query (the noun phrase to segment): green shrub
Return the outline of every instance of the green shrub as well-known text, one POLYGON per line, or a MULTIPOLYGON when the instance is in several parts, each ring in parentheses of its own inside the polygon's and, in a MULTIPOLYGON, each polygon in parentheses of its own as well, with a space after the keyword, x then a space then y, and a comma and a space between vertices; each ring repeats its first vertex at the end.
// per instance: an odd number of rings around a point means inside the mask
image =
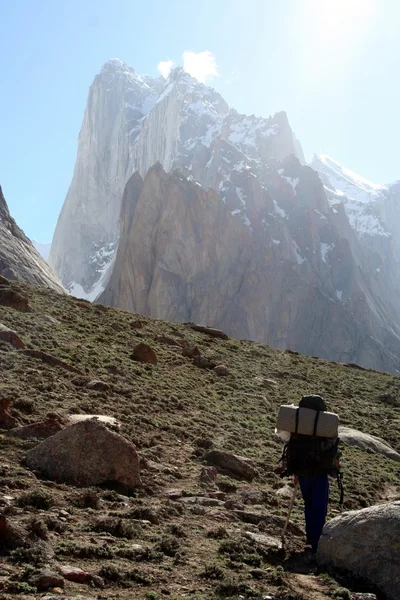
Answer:
POLYGON ((54 505, 54 500, 52 496, 48 491, 42 490, 34 490, 23 493, 18 499, 17 503, 20 507, 24 507, 29 506, 39 509, 43 510, 47 510, 54 505))

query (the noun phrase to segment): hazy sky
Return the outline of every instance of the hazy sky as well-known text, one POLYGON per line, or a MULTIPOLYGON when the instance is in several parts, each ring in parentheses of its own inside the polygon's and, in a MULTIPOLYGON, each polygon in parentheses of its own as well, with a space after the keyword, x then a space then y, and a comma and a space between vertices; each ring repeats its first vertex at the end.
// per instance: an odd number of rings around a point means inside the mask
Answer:
POLYGON ((314 153, 327 153, 352 170, 377 183, 389 182, 400 178, 399 144, 400 136, 400 1, 393 0, 150 0, 0 0, 0 182, 13 215, 29 236, 49 242, 73 173, 78 137, 89 86, 104 62, 113 57, 119 57, 133 66, 139 73, 158 74, 157 64, 165 74, 172 63, 183 64, 218 90, 231 106, 242 112, 264 116, 286 109, 292 127, 303 146, 307 160, 311 160, 314 153))

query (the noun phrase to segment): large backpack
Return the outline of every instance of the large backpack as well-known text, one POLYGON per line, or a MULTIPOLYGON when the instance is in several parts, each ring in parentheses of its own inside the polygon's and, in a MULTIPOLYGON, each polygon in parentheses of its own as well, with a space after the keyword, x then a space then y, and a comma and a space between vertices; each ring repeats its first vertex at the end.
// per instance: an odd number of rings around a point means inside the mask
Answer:
POLYGON ((314 426, 314 436, 297 434, 297 421, 296 424, 296 432, 291 434, 289 441, 285 445, 282 460, 286 475, 308 476, 326 474, 336 476, 338 472, 338 468, 337 463, 339 438, 329 438, 317 437, 315 434, 320 412, 326 411, 326 405, 324 399, 318 395, 310 395, 302 398, 299 404, 299 408, 308 408, 316 411, 316 416, 314 426))

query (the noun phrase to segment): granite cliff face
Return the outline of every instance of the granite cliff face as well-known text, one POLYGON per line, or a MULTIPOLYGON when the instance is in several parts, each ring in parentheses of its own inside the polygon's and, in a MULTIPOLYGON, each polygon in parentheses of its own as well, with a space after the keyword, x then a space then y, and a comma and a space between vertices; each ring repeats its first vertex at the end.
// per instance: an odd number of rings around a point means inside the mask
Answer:
POLYGON ((243 221, 214 190, 207 190, 185 178, 176 170, 167 174, 159 164, 150 169, 143 180, 139 173, 133 175, 126 186, 122 202, 120 241, 111 277, 99 301, 120 308, 174 321, 193 321, 221 327, 233 336, 266 341, 275 347, 296 349, 302 353, 393 370, 399 367, 400 336, 388 327, 389 315, 377 315, 368 295, 368 286, 352 255, 349 242, 341 236, 330 218, 332 212, 317 174, 294 159, 286 159, 280 163, 279 174, 271 173, 276 202, 251 174, 246 172, 238 182, 248 193, 247 214, 251 215, 250 225, 243 221), (288 180, 298 180, 295 193, 288 180), (293 193, 290 198, 288 184, 293 193))
POLYGON ((11 216, 1 188, 0 186, 0 275, 12 280, 18 280, 35 285, 48 287, 60 292, 64 291, 61 285, 50 268, 36 250, 31 242, 19 227, 11 216))
POLYGON ((240 115, 229 107, 218 93, 192 78, 180 68, 174 70, 167 80, 139 76, 133 69, 117 58, 106 63, 90 88, 85 114, 79 138, 77 159, 71 185, 58 221, 52 244, 49 261, 63 283, 72 293, 94 300, 104 288, 111 270, 118 239, 121 199, 126 182, 135 170, 144 176, 149 168, 159 161, 168 172, 176 166, 183 169, 202 185, 222 190, 233 169, 241 170, 251 165, 261 171, 272 158, 280 159, 295 152, 299 145, 291 130, 285 112, 268 119, 240 115))

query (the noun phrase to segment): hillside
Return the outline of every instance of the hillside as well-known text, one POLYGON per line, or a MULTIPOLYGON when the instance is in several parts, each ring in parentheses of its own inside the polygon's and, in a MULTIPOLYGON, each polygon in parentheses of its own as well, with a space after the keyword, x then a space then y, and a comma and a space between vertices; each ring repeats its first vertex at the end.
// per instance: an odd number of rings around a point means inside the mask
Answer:
MULTIPOLYGON (((325 396, 331 409, 340 412, 342 423, 383 438, 400 452, 400 409, 380 401, 382 394, 400 395, 400 378, 279 350, 249 341, 216 338, 192 329, 189 325, 169 323, 94 304, 42 289, 14 283, 9 285, 29 300, 30 313, 0 306, 0 323, 16 331, 29 349, 39 349, 75 368, 74 373, 61 366, 54 366, 0 341, 0 401, 11 400, 10 415, 23 425, 51 416, 62 423, 72 413, 104 414, 115 417, 122 423, 121 433, 135 444, 142 458, 142 487, 130 497, 102 488, 86 490, 41 479, 23 467, 21 460, 36 442, 1 436, 0 501, 7 518, 23 530, 28 529, 34 542, 33 550, 5 553, 0 570, 2 599, 25 593, 27 598, 40 597, 28 583, 34 569, 42 569, 44 564, 78 566, 105 579, 104 590, 66 581, 65 593, 72 597, 112 599, 163 599, 272 598, 276 600, 317 600, 331 597, 341 583, 356 590, 359 582, 346 580, 338 582, 307 565, 302 554, 304 539, 290 532, 286 551, 263 548, 245 537, 246 531, 279 536, 289 500, 276 492, 285 485, 274 472, 282 447, 273 434, 278 405, 296 401, 305 393, 319 392, 325 396), (219 474, 214 485, 200 484, 203 456, 209 447, 232 452, 252 460, 257 473, 252 483, 219 474), (220 377, 211 369, 200 368, 181 353, 185 341, 215 364, 225 364, 229 374, 220 377), (157 354, 158 365, 143 364, 131 359, 133 349, 140 341, 149 344, 157 354), (196 502, 187 499, 195 495, 204 499, 196 502)), ((345 509, 354 509, 399 497, 398 462, 346 446, 343 459, 346 491, 345 509)), ((338 512, 338 492, 332 485, 329 517, 338 512)), ((294 523, 303 528, 302 505, 298 500, 293 516, 294 523)))

